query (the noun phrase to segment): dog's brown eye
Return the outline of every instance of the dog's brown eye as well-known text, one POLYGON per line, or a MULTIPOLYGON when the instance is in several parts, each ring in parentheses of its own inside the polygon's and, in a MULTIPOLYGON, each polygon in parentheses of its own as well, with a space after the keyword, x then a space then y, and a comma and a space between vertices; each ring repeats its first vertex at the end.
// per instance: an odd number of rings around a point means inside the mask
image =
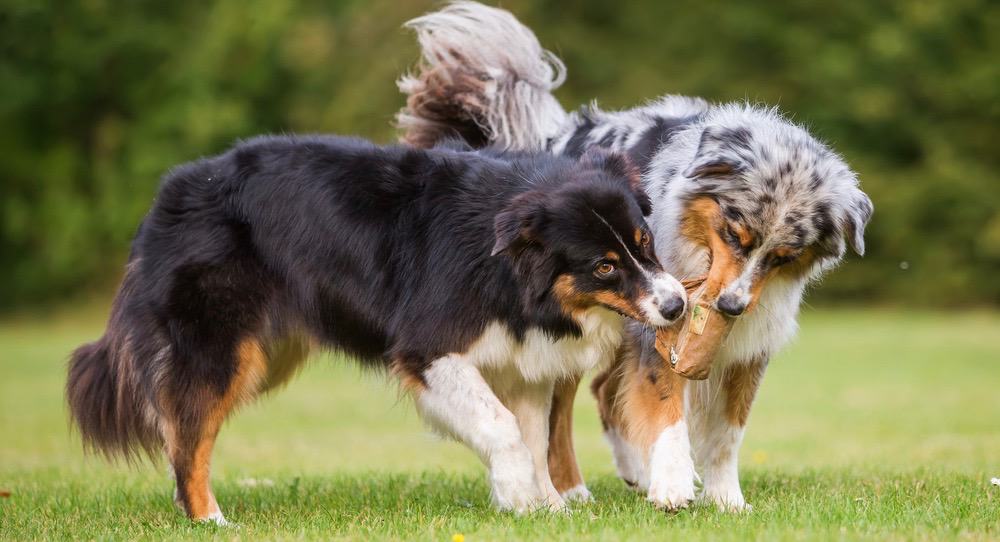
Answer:
POLYGON ((616 267, 612 264, 606 261, 598 264, 595 269, 595 273, 600 277, 609 277, 616 271, 616 267))

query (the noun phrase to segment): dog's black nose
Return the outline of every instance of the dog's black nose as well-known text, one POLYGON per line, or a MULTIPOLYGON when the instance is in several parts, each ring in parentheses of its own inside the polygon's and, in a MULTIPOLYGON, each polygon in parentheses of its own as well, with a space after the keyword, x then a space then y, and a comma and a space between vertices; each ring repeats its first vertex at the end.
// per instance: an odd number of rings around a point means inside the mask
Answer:
POLYGON ((675 295, 660 305, 660 313, 665 319, 672 322, 678 318, 683 314, 685 307, 685 300, 682 296, 675 295))
POLYGON ((718 298, 716 305, 720 311, 729 316, 735 317, 740 315, 746 310, 746 303, 737 296, 733 294, 724 294, 718 298))

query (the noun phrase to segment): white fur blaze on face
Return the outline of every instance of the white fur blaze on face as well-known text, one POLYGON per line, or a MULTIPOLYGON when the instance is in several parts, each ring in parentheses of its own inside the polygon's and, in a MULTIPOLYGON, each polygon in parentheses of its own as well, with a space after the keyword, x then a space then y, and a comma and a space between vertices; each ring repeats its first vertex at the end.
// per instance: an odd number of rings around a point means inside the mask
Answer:
POLYGON ((647 499, 658 507, 673 510, 686 507, 695 497, 695 488, 694 484, 696 475, 692 458, 687 425, 682 418, 674 424, 665 428, 655 442, 650 453, 649 468, 650 483, 647 495, 647 499))
POLYGON ((612 427, 603 433, 612 449, 614 463, 619 477, 632 487, 642 490, 646 488, 642 456, 637 449, 620 436, 616 428, 612 427))
POLYGON ((651 282, 651 294, 643 299, 640 303, 640 308, 650 324, 659 327, 669 326, 682 316, 686 310, 687 299, 685 290, 680 282, 669 273, 661 272, 653 276, 651 282), (664 314, 664 310, 669 308, 676 310, 676 315, 669 319, 664 314))
POLYGON ((426 421, 439 432, 457 439, 473 449, 488 467, 493 501, 497 508, 523 513, 533 510, 544 504, 547 497, 539 489, 536 483, 532 455, 523 441, 516 418, 500 401, 477 369, 463 355, 450 355, 434 361, 423 374, 426 387, 416 394, 416 409, 426 421))

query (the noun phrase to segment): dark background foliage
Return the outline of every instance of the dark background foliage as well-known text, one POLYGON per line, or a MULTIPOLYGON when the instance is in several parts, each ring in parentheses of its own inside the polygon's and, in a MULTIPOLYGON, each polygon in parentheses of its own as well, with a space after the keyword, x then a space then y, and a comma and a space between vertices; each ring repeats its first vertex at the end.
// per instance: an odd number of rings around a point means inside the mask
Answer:
MULTIPOLYGON (((266 132, 336 132, 392 141, 391 118, 402 101, 393 80, 418 58, 414 39, 399 25, 437 4, 412 1, 223 0, 204 2, 1 0, 0 19, 0 309, 61 300, 93 287, 107 292, 120 275, 131 236, 155 194, 158 178, 174 164, 223 150, 236 139, 266 132)), ((666 92, 699 95, 715 101, 744 100, 773 104, 840 150, 855 167, 876 206, 865 258, 852 260, 828 279, 812 298, 828 302, 870 302, 917 305, 998 305, 1000 296, 1000 4, 987 0, 961 0, 745 2, 573 0, 543 3, 505 2, 569 67, 569 80, 558 94, 568 108, 597 98, 607 108, 628 107, 666 92)))

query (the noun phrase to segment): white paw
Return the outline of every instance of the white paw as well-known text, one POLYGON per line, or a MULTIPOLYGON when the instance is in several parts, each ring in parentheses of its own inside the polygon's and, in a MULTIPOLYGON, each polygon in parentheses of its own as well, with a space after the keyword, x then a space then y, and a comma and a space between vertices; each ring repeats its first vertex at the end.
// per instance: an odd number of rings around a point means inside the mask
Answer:
POLYGON ((592 495, 585 484, 580 484, 562 493, 561 496, 566 502, 579 502, 584 503, 593 501, 592 495))
POLYGON ((730 513, 748 513, 752 511, 752 506, 745 501, 741 491, 738 488, 734 490, 714 490, 706 489, 699 501, 709 504, 714 504, 720 511, 730 513))
POLYGON ((199 518, 195 521, 207 523, 213 523, 219 526, 229 526, 231 525, 224 517, 221 511, 216 511, 203 518, 199 518))
POLYGON ((647 499, 659 508, 671 511, 685 508, 695 499, 694 471, 692 467, 689 472, 684 472, 684 469, 669 469, 673 472, 666 473, 662 472, 653 474, 649 490, 647 494, 647 499))
POLYGON ((546 499, 540 497, 532 484, 526 485, 499 483, 495 482, 492 489, 492 499, 496 508, 502 511, 512 511, 519 514, 523 514, 531 512, 543 507, 547 507, 546 499))
POLYGON ((657 506, 671 511, 686 507, 695 499, 695 480, 697 476, 690 452, 690 446, 688 441, 686 425, 682 421, 665 429, 654 445, 651 454, 649 468, 650 477, 647 498, 657 506))
POLYGON ((491 492, 494 505, 501 511, 513 511, 519 514, 527 513, 542 508, 546 508, 550 506, 544 494, 538 488, 534 480, 530 459, 526 463, 519 461, 513 461, 500 465, 495 465, 491 472, 491 492))
POLYGON ((549 495, 546 499, 546 506, 549 512, 566 512, 569 510, 565 500, 557 494, 555 495, 549 495))

